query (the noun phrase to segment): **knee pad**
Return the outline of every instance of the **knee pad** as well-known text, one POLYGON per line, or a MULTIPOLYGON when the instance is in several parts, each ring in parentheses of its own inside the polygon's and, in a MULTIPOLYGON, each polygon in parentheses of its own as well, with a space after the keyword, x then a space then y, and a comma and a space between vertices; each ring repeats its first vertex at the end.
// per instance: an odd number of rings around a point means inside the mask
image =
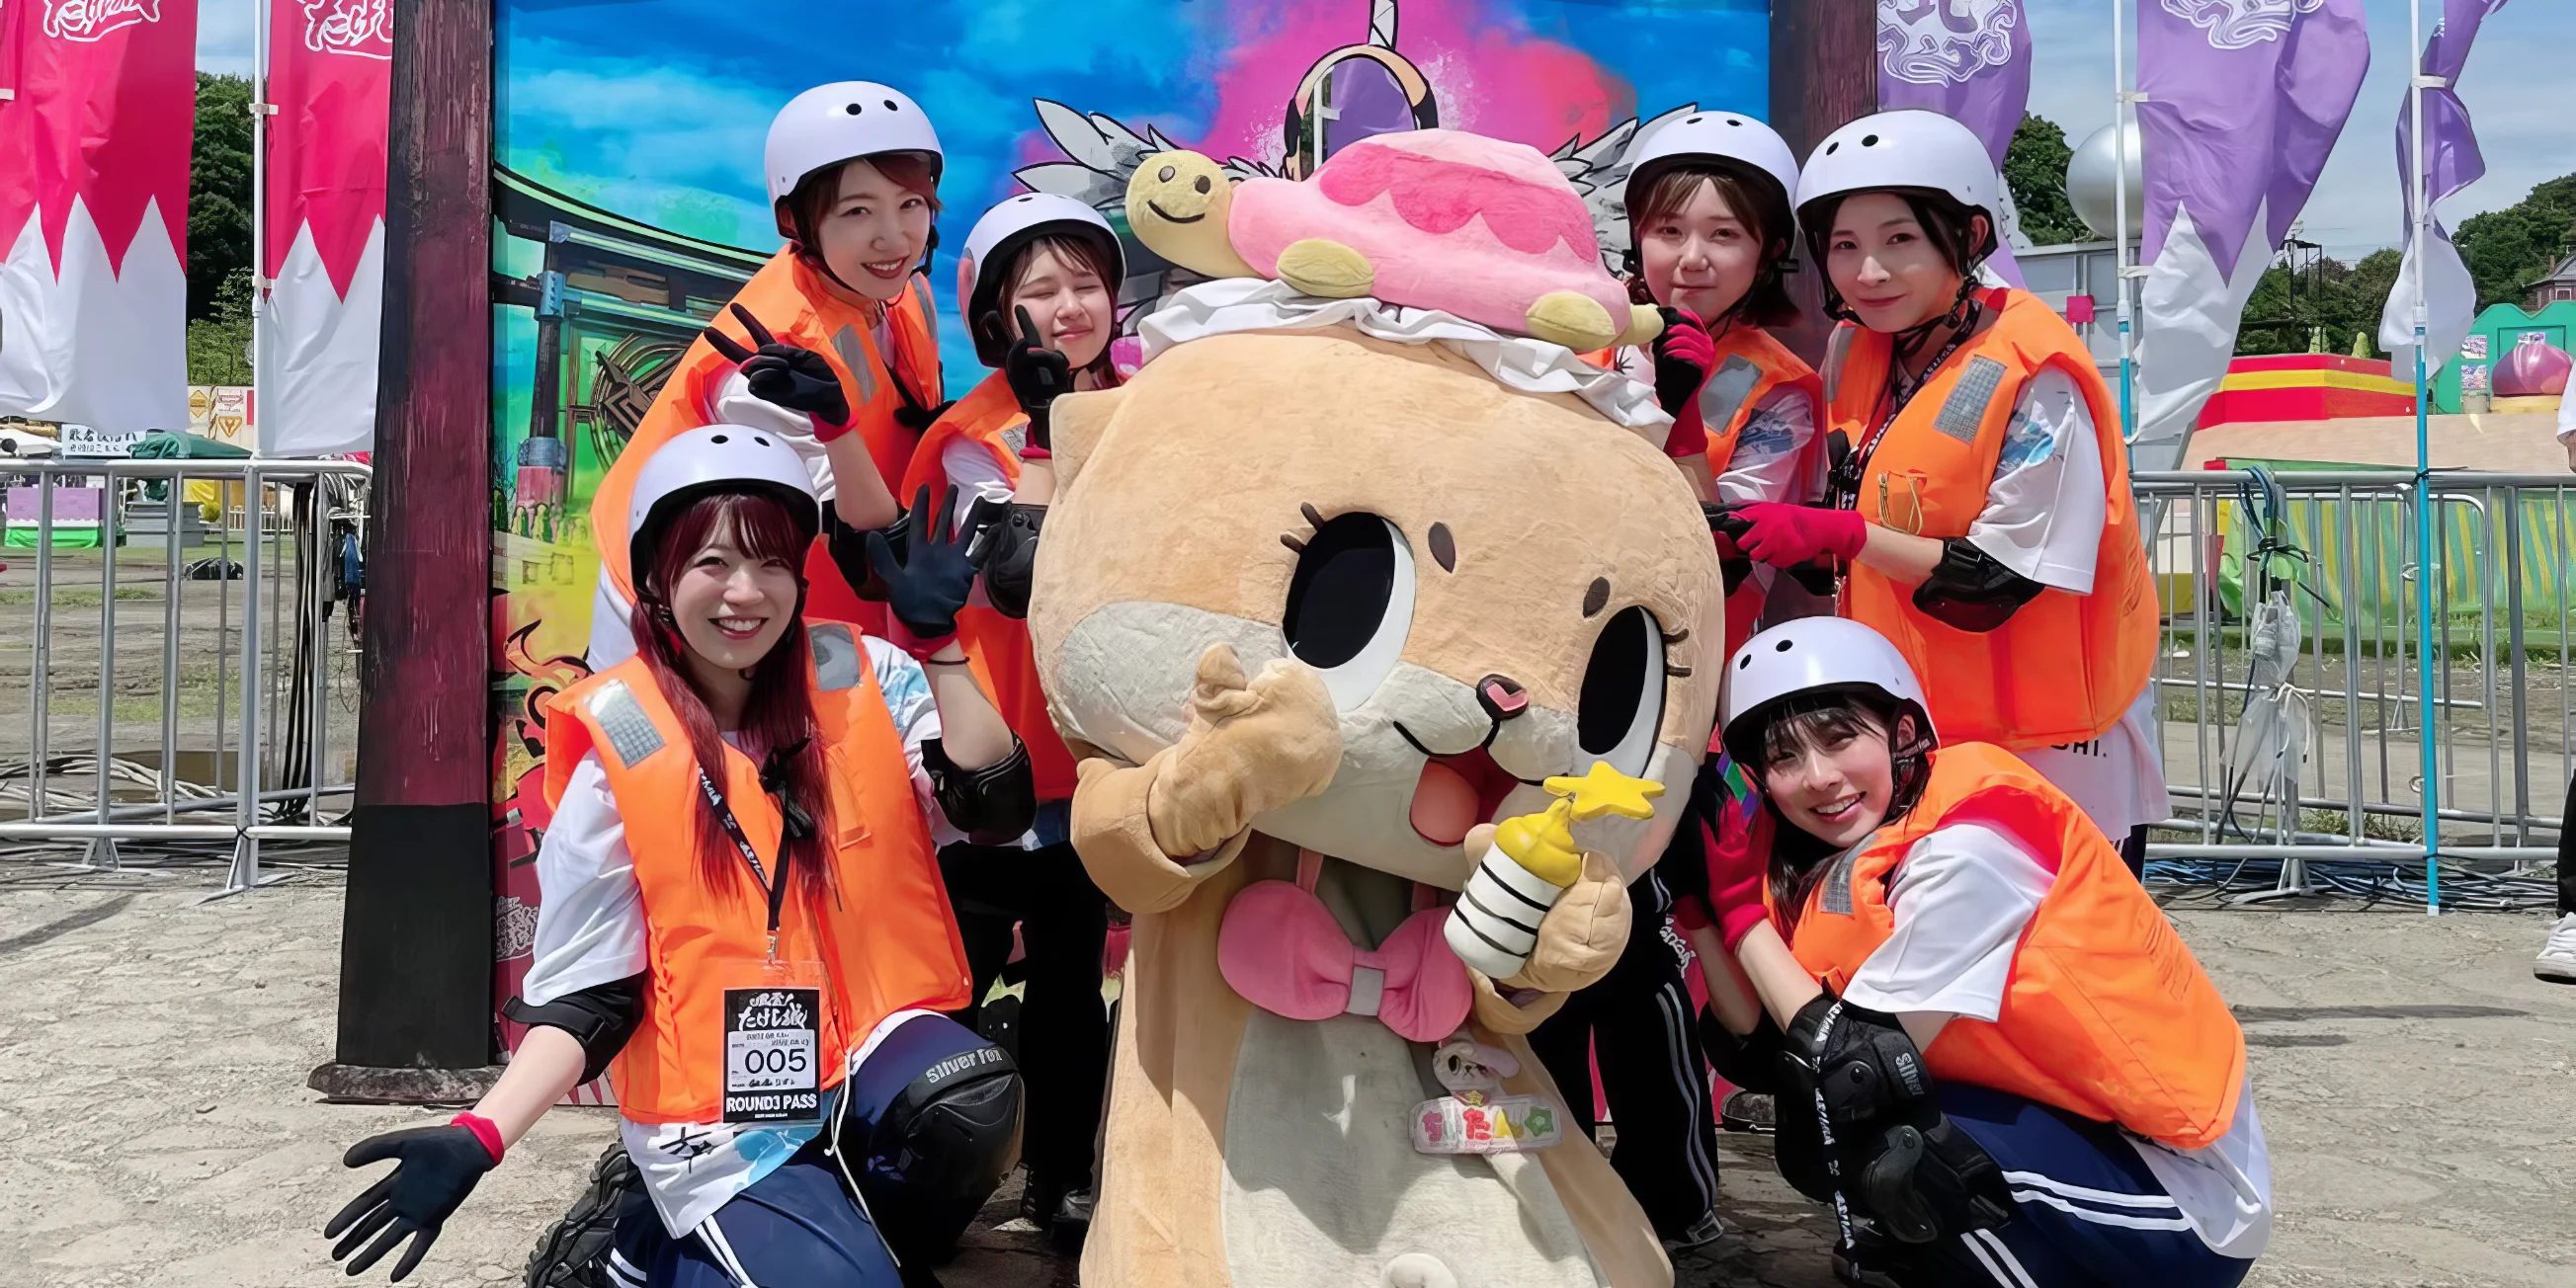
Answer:
POLYGON ((923 1012, 902 1020, 869 1048, 843 1085, 844 1107, 834 1141, 878 1229, 900 1260, 945 1260, 968 1223, 1018 1162, 1023 1112, 1023 1086, 1012 1058, 991 1042, 946 1017, 923 1012))

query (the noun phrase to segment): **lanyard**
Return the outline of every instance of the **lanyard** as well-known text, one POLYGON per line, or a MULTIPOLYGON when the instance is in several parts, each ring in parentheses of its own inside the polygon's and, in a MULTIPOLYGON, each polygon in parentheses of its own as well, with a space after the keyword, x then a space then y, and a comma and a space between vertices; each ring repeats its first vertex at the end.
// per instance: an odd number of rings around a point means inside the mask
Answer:
POLYGON ((777 856, 778 873, 774 882, 768 879, 755 849, 741 828, 735 816, 702 767, 697 774, 702 790, 719 825, 731 840, 748 865, 755 880, 767 894, 767 938, 769 959, 775 962, 783 901, 788 882, 792 853, 788 835, 783 826, 777 856))
POLYGON ((1886 381, 1882 384, 1880 404, 1888 408, 1862 443, 1830 472, 1828 505, 1836 509, 1856 509, 1862 480, 1879 443, 1917 393, 1929 385, 1938 372, 1976 330, 1982 310, 1973 300, 1960 326, 1923 370, 1921 378, 1899 389, 1903 362, 1891 352, 1886 381))

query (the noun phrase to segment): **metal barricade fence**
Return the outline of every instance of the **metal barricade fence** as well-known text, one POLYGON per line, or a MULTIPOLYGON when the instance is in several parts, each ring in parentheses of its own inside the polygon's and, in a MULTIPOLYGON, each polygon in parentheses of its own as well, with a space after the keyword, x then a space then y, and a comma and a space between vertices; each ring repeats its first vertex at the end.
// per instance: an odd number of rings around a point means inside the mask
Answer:
POLYGON ((2567 659, 2572 616, 2569 538, 2576 527, 2576 477, 2445 472, 2432 475, 2434 700, 2422 711, 2416 589, 2418 547, 2412 471, 2263 472, 2242 470, 2143 474, 2134 478, 2164 628, 2152 691, 2175 815, 2150 837, 2149 855, 2163 877, 2216 883, 2250 899, 2329 891, 2427 899, 2422 829, 2433 821, 2442 857, 2442 903, 2503 907, 2542 902, 2548 891, 2529 866, 2554 859, 2571 762, 2567 659), (2429 735, 2439 755, 2439 821, 2426 820, 2420 749, 2429 735))
POLYGON ((226 894, 261 885, 261 842, 346 841, 358 690, 353 623, 333 609, 350 596, 343 560, 362 532, 368 466, 339 460, 47 460, 0 462, 0 473, 17 481, 7 492, 8 547, 0 561, 20 568, 0 594, 0 672, 26 675, 26 717, 12 746, 0 747, 0 846, 82 844, 88 868, 117 869, 120 842, 231 849, 226 894))

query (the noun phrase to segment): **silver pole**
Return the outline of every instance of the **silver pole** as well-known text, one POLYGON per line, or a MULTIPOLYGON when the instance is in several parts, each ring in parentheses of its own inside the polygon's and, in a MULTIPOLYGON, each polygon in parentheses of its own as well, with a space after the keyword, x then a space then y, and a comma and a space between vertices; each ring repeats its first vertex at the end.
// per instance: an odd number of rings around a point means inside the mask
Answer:
MULTIPOLYGON (((258 398, 266 365, 265 345, 267 328, 263 324, 271 282, 265 275, 265 159, 266 121, 275 109, 267 100, 269 17, 269 0, 253 0, 254 67, 251 82, 252 164, 250 226, 253 293, 251 313, 252 393, 248 410, 254 426, 260 413, 258 398)), ((254 429, 252 451, 257 452, 260 438, 254 429)))
MULTIPOLYGON (((116 678, 115 633, 115 594, 119 480, 112 461, 104 461, 99 528, 102 557, 98 705, 94 769, 94 792, 97 821, 105 825, 109 820, 116 678)), ((118 868, 118 855, 114 838, 102 837, 90 841, 87 858, 93 868, 109 871, 118 868)))
POLYGON ((263 551, 263 482, 256 464, 245 470, 244 493, 248 537, 244 554, 244 583, 252 592, 242 620, 241 706, 238 763, 239 782, 236 825, 240 832, 233 868, 227 883, 227 892, 257 887, 259 841, 249 830, 259 822, 258 803, 261 787, 261 689, 265 671, 257 597, 263 551))
POLYGON ((2114 117, 2113 121, 2115 208, 2115 288, 2121 371, 2119 392, 2123 439, 2133 444, 2138 432, 2134 402, 2134 331, 2129 269, 2129 230, 2126 209, 2126 131, 2134 95, 2127 84, 2125 12, 2120 0, 2111 3, 2114 74, 2114 117))

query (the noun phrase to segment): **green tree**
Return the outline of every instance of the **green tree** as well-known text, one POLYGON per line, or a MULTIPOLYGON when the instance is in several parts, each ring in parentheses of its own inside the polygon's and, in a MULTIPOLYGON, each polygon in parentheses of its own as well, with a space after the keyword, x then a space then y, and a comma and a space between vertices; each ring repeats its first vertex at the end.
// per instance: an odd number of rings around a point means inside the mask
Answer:
POLYGON ((2026 113, 2009 145, 2002 170, 2018 212, 2021 231, 2037 246, 2090 240, 2092 235, 2075 211, 2066 193, 2066 173, 2072 154, 2061 127, 2041 116, 2026 113))
POLYGON ((2526 285, 2544 276, 2561 259, 2576 249, 2576 173, 2541 183, 2515 205, 2470 217, 2459 225, 2453 237, 2476 284, 2480 309, 2499 302, 2522 303, 2526 285))
POLYGON ((190 384, 251 385, 253 369, 247 352, 253 335, 251 312, 252 290, 249 269, 237 266, 219 287, 209 316, 190 320, 187 332, 187 364, 190 384))
POLYGON ((214 318, 221 297, 234 273, 249 274, 251 253, 252 176, 250 86, 245 77, 198 73, 188 226, 188 317, 193 320, 214 318))
POLYGON ((2319 330, 2329 339, 2350 333, 2356 336, 2356 348, 2367 344, 2368 352, 2356 352, 2354 356, 2385 356, 2375 347, 2378 323, 2403 258, 2399 249, 2382 248, 2349 265, 2329 257, 2318 260, 2310 272, 2294 274, 2278 262, 2266 270, 2244 309, 2235 352, 2239 355, 2311 352, 2319 330))

